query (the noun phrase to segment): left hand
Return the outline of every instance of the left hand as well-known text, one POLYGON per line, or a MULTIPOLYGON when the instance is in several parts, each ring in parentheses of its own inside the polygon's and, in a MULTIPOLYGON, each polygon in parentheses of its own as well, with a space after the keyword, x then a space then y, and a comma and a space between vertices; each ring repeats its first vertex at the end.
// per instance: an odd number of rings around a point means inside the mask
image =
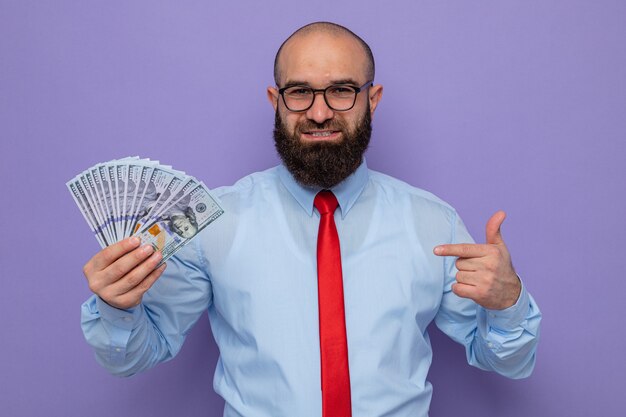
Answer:
POLYGON ((505 211, 498 211, 488 221, 486 227, 486 244, 447 244, 438 246, 433 249, 436 256, 458 256, 456 263, 457 270, 456 281, 452 286, 452 291, 460 297, 471 299, 485 308, 499 310, 507 308, 515 304, 521 292, 521 283, 512 265, 510 255, 501 235, 500 227, 506 217, 505 211))

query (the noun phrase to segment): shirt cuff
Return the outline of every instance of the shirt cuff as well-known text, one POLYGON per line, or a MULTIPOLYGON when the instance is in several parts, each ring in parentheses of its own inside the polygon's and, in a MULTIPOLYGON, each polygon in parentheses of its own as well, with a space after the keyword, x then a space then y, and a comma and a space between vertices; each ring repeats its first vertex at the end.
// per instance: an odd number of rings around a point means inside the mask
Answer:
POLYGON ((144 309, 139 306, 124 310, 116 308, 108 304, 98 296, 96 296, 96 306, 101 318, 116 327, 129 331, 133 330, 138 322, 139 322, 144 309))
POLYGON ((488 326, 503 330, 511 330, 521 325, 523 321, 525 321, 528 315, 530 307, 530 300, 529 295, 520 278, 521 290, 518 299, 514 305, 505 309, 501 310, 485 309, 486 313, 488 326))

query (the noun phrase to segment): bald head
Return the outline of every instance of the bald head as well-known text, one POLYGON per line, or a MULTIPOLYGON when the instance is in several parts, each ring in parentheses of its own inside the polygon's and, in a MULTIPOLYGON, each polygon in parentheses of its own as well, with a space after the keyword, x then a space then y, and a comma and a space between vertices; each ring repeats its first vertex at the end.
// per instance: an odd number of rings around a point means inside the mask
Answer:
POLYGON ((374 80, 375 68, 374 58, 371 50, 367 43, 354 33, 348 29, 340 25, 329 22, 315 22, 302 27, 294 32, 290 37, 286 39, 280 47, 276 55, 274 63, 274 77, 276 85, 281 86, 282 77, 282 61, 281 57, 284 51, 289 49, 289 45, 294 41, 308 36, 325 35, 334 38, 348 38, 354 41, 357 48, 360 48, 364 57, 364 66, 363 70, 366 76, 367 80, 374 80))

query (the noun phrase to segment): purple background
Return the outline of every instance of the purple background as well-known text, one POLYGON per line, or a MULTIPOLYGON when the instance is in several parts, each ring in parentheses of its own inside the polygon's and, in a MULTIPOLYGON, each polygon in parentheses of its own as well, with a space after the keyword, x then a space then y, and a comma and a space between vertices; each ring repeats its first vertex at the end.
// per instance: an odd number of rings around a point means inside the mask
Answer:
POLYGON ((0 414, 4 416, 222 416, 222 402, 211 389, 217 351, 204 316, 175 360, 130 379, 115 379, 98 366, 79 329, 79 306, 90 294, 80 268, 99 249, 64 185, 65 181, 94 163, 135 154, 163 161, 203 179, 210 187, 232 183, 246 174, 278 163, 271 139, 273 113, 265 97, 265 88, 272 83, 273 56, 281 41, 296 28, 314 20, 331 20, 347 25, 369 42, 377 58, 377 81, 386 87, 374 121, 374 137, 368 156, 368 165, 438 194, 457 208, 477 240, 483 240, 485 220, 500 207, 509 213, 503 231, 518 271, 545 313, 536 370, 531 378, 515 382, 467 366, 462 349, 433 329, 434 363, 429 377, 435 388, 431 416, 624 416, 625 343, 623 253, 626 163, 626 1, 319 1, 314 3, 185 1, 65 1, 45 2, 0 0, 0 176, 3 180, 0 251, 0 414))

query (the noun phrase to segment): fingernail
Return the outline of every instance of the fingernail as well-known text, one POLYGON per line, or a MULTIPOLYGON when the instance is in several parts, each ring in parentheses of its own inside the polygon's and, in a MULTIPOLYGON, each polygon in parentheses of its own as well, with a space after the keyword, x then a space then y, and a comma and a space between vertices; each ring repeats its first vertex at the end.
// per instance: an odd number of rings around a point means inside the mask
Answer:
POLYGON ((150 245, 144 245, 141 250, 142 250, 143 253, 150 253, 154 251, 154 248, 150 245))
POLYGON ((129 240, 132 245, 137 245, 141 242, 140 241, 139 237, 135 236, 134 236, 129 239, 131 240, 129 240))
POLYGON ((435 250, 433 250, 436 255, 441 255, 443 252, 443 248, 440 246, 438 246, 433 249, 435 250))

